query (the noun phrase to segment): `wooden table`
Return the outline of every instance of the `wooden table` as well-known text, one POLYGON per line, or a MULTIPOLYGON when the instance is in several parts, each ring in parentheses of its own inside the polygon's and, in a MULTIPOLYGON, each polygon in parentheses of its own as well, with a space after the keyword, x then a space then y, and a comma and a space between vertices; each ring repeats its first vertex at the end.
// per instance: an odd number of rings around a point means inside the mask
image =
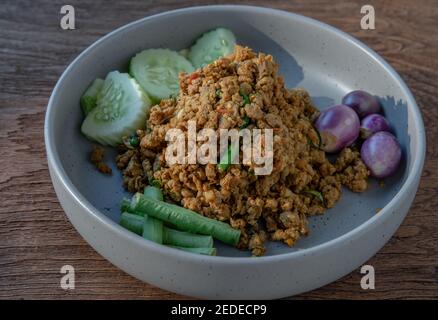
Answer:
MULTIPOLYGON (((139 18, 175 8, 215 3, 219 1, 102 1, 30 1, 2 0, 0 10, 0 144, 0 298, 18 298, 152 299, 184 298, 139 281, 118 269, 100 256, 85 242, 68 221, 59 204, 49 178, 43 138, 44 115, 49 96, 58 78, 74 57, 100 37, 116 28, 139 18), (59 26, 61 6, 68 3, 76 8, 76 31, 62 31, 59 26), (76 273, 76 290, 64 291, 60 286, 60 268, 67 264, 74 265, 76 273)), ((341 1, 320 0, 306 1, 273 1, 259 0, 240 3, 274 7, 302 14, 325 22, 351 34, 378 52, 397 70, 412 90, 423 113, 428 137, 427 159, 416 199, 405 221, 390 242, 368 262, 376 268, 376 290, 363 291, 360 286, 361 275, 359 270, 325 287, 299 296, 304 299, 323 299, 342 298, 365 299, 438 298, 438 65, 438 6, 435 0, 341 1), (366 3, 374 5, 376 13, 376 30, 360 30, 360 6, 366 3)))

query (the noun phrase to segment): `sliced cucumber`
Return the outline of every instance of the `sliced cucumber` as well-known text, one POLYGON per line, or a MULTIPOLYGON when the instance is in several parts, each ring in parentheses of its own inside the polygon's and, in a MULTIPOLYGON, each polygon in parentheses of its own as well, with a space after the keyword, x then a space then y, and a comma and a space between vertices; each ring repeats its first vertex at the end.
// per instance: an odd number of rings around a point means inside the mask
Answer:
POLYGON ((195 67, 195 68, 199 68, 211 63, 216 60, 224 56, 231 54, 234 50, 236 43, 236 39, 234 35, 230 30, 223 28, 219 28, 212 31, 206 33, 201 36, 191 48, 189 55, 189 59, 195 67))
POLYGON ((101 89, 102 89, 104 82, 105 81, 97 77, 91 84, 84 93, 81 98, 80 101, 81 106, 85 115, 87 115, 91 110, 95 108, 97 100, 97 96, 101 89))
POLYGON ((151 104, 149 98, 143 91, 137 82, 127 74, 114 71, 108 74, 101 90, 97 97, 97 105, 86 117, 82 125, 81 130, 85 136, 104 145, 116 146, 122 142, 122 137, 133 134, 136 130, 144 127, 151 104))
POLYGON ((130 66, 130 74, 138 81, 141 86, 155 102, 158 102, 162 99, 168 98, 179 93, 179 81, 178 76, 180 72, 185 72, 190 73, 194 71, 192 64, 185 58, 176 52, 166 49, 148 49, 139 53, 131 59, 130 66))
POLYGON ((178 53, 187 59, 188 59, 188 54, 189 56, 190 49, 186 48, 182 49, 178 52, 178 53))

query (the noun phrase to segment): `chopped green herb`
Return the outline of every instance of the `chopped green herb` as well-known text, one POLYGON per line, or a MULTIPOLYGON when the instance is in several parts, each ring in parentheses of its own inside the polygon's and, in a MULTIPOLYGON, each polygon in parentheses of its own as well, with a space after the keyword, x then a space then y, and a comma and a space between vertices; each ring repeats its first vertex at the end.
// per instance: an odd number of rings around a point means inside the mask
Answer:
POLYGON ((161 188, 162 186, 162 184, 160 180, 156 179, 152 180, 150 180, 149 183, 151 186, 158 188, 161 188))
POLYGON ((130 136, 129 142, 130 146, 134 147, 134 148, 138 147, 139 143, 139 140, 137 136, 132 136, 131 138, 130 136))
POLYGON ((234 151, 234 149, 233 144, 230 144, 227 149, 227 150, 224 154, 220 159, 219 163, 217 165, 218 170, 222 172, 226 171, 230 166, 231 162, 234 158, 236 156, 233 151, 234 151))
MULTIPOLYGON (((232 144, 230 144, 226 152, 220 159, 219 163, 217 164, 217 168, 222 172, 226 171, 230 166, 232 159, 238 155, 234 154, 234 149, 232 144)), ((249 124, 251 119, 247 116, 242 117, 243 123, 240 127, 240 129, 242 129, 246 128, 249 124)))
POLYGON ((242 96, 244 102, 244 106, 245 105, 250 103, 250 99, 249 96, 241 92, 240 93, 241 97, 242 96))
POLYGON ((316 145, 313 141, 313 140, 308 137, 308 144, 313 147, 319 149, 321 149, 322 145, 322 139, 320 134, 318 130, 313 126, 312 127, 316 133, 318 138, 318 142, 316 145))
POLYGON ((313 139, 311 139, 308 137, 307 136, 308 145, 314 148, 319 149, 321 148, 311 140, 313 139))
POLYGON ((244 129, 245 128, 249 125, 251 120, 248 116, 244 116, 242 120, 243 120, 243 124, 240 127, 240 129, 244 129))
POLYGON ((312 195, 319 199, 323 205, 324 207, 325 205, 325 201, 323 196, 321 192, 314 190, 308 190, 304 191, 304 192, 312 195))
POLYGON ((217 90, 216 90, 215 94, 216 98, 219 98, 220 100, 221 96, 222 93, 220 89, 219 89, 217 90))
POLYGON ((317 133, 318 139, 318 148, 321 148, 322 146, 322 138, 320 132, 314 127, 313 127, 316 133, 317 133))

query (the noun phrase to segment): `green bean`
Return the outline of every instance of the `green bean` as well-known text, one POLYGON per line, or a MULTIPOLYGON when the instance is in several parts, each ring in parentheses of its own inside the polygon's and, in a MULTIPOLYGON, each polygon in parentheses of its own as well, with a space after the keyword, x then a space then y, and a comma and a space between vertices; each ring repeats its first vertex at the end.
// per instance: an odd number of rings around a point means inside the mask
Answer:
POLYGON ((157 219, 145 215, 144 218, 143 230, 142 234, 143 238, 147 239, 154 242, 161 244, 163 243, 163 235, 164 231, 163 222, 157 219))
POLYGON ((240 236, 240 231, 232 228, 231 226, 225 223, 202 216, 197 213, 179 206, 163 202, 148 198, 138 192, 134 196, 131 202, 131 209, 136 212, 149 215, 165 222, 170 223, 180 230, 200 234, 209 235, 228 244, 235 245, 238 243, 240 236))
POLYGON ((180 231, 163 226, 162 221, 146 215, 143 217, 133 213, 123 212, 121 216, 120 225, 129 230, 149 240, 162 244, 186 247, 202 247, 209 248, 213 247, 213 239, 211 236, 201 235, 180 231))
POLYGON ((146 197, 148 197, 152 199, 163 201, 163 195, 162 190, 154 186, 146 186, 143 193, 146 197))
POLYGON ((126 212, 121 213, 121 218, 119 224, 125 228, 139 235, 142 235, 143 231, 144 218, 140 216, 126 212))
MULTIPOLYGON (((211 236, 201 235, 175 230, 164 226, 162 221, 146 214, 134 211, 130 207, 131 201, 125 198, 123 198, 121 206, 125 209, 129 209, 132 213, 124 212, 122 215, 120 224, 129 230, 138 234, 149 240, 162 244, 162 243, 181 247, 208 248, 213 248, 213 239, 211 236)), ((160 189, 151 186, 147 186, 144 191, 144 196, 148 198, 161 201, 163 199, 163 195, 160 189)))
POLYGON ((123 198, 120 204, 121 211, 124 212, 129 212, 130 208, 131 200, 125 197, 126 198, 123 198))
MULTIPOLYGON (((137 234, 142 236, 147 239, 161 244, 163 243, 163 222, 152 217, 149 217, 134 211, 130 207, 131 202, 128 198, 123 198, 121 202, 121 209, 123 212, 121 216, 120 225, 133 232, 137 234)), ((154 197, 158 199, 163 198, 161 190, 154 187, 149 187, 149 186, 145 188, 145 193, 147 193, 150 197, 154 197)))
POLYGON ((213 239, 211 236, 201 235, 186 232, 172 229, 167 227, 164 227, 163 243, 176 246, 187 247, 193 247, 191 248, 202 247, 209 248, 213 247, 213 239))
MULTIPOLYGON (((162 244, 164 235, 164 229, 163 222, 147 215, 144 215, 144 219, 143 232, 142 234, 143 238, 162 244)), ((144 195, 149 198, 162 201, 163 197, 162 191, 158 188, 154 186, 146 186, 144 190, 144 195)))
MULTIPOLYGON (((162 232, 155 241, 161 243, 185 247, 213 247, 213 239, 211 236, 199 235, 172 229, 162 225, 162 232)), ((163 201, 163 193, 159 188, 151 186, 147 186, 144 190, 144 196, 156 200, 163 201)), ((162 224, 162 222, 152 217, 145 216, 145 225, 157 224, 158 222, 162 224)), ((160 230, 156 226, 154 230, 160 230)))

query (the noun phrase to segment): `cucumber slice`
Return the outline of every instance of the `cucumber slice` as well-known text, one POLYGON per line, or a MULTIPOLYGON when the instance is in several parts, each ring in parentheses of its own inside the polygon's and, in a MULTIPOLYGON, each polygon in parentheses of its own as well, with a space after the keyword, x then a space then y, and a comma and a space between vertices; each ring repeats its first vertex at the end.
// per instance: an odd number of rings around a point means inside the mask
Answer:
POLYGON ((141 86, 155 102, 159 102, 161 99, 165 99, 178 94, 179 90, 179 83, 178 74, 181 72, 185 72, 190 73, 194 71, 192 64, 185 58, 176 52, 166 49, 148 49, 139 53, 131 59, 130 66, 130 73, 138 82, 141 86))
POLYGON ((178 52, 178 53, 187 59, 188 59, 188 54, 189 56, 190 49, 186 48, 182 49, 178 52))
POLYGON ((91 84, 84 93, 81 98, 80 101, 81 106, 84 113, 86 115, 93 109, 95 108, 97 100, 97 96, 101 89, 102 89, 104 82, 105 81, 97 77, 91 84))
POLYGON ((234 35, 230 30, 223 28, 219 28, 212 31, 205 33, 201 37, 197 39, 196 43, 191 47, 189 55, 189 59, 195 67, 195 68, 199 68, 211 63, 216 60, 232 53, 236 44, 236 39, 234 35))
POLYGON ((136 130, 144 127, 151 104, 149 98, 143 91, 137 82, 127 74, 114 71, 108 74, 104 82, 103 87, 97 97, 97 105, 86 117, 81 128, 82 133, 90 139, 105 145, 115 146, 121 143, 123 136, 132 135, 136 130))

